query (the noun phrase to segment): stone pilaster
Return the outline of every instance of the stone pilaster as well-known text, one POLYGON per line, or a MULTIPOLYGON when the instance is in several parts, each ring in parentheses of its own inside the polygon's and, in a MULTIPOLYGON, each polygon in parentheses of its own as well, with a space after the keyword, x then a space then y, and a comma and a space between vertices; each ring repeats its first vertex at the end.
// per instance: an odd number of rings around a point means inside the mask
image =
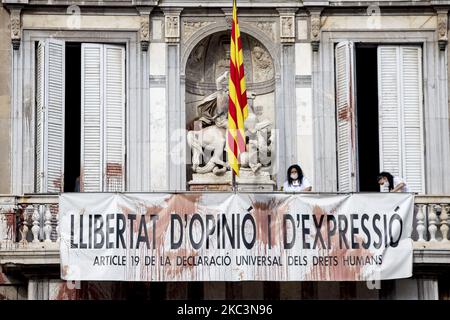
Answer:
POLYGON ((183 8, 162 8, 165 16, 165 39, 167 44, 166 48, 166 99, 168 110, 167 127, 168 151, 167 149, 168 159, 168 186, 169 190, 186 190, 185 177, 185 162, 180 159, 185 159, 184 150, 185 143, 182 131, 185 127, 185 121, 184 106, 181 105, 182 97, 180 67, 180 15, 183 8))

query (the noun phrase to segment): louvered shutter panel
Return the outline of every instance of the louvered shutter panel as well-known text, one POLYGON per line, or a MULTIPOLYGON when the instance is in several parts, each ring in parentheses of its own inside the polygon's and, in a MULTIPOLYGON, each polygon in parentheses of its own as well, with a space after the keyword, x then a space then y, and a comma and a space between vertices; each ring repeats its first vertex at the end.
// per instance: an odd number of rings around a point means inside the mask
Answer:
POLYGON ((64 89, 65 77, 65 45, 63 41, 52 39, 39 42, 37 52, 37 68, 36 101, 37 105, 36 112, 36 150, 37 192, 44 192, 55 193, 63 191, 64 149, 64 115, 65 93, 64 89))
POLYGON ((103 59, 103 45, 99 44, 82 44, 81 51, 82 60, 81 107, 81 176, 80 187, 81 191, 87 192, 102 191, 102 93, 103 81, 102 83, 103 59))
POLYGON ((389 172, 395 176, 404 177, 411 191, 416 192, 424 192, 424 159, 422 121, 422 75, 421 48, 408 46, 378 46, 378 53, 379 114, 380 158, 381 170, 389 172))
POLYGON ((400 67, 401 69, 401 93, 403 125, 402 143, 403 165, 402 173, 411 192, 424 193, 424 157, 422 127, 422 60, 420 47, 400 47, 401 59, 400 67))
POLYGON ((335 53, 336 81, 337 135, 337 151, 338 173, 338 191, 345 192, 356 191, 356 154, 355 150, 356 140, 355 120, 354 69, 354 56, 353 43, 349 42, 341 42, 336 46, 335 53))
POLYGON ((104 152, 105 158, 104 175, 105 191, 116 192, 124 190, 124 156, 125 136, 124 129, 125 107, 125 51, 123 47, 114 45, 104 45, 104 52, 105 56, 104 63, 104 108, 105 112, 104 141, 104 152))
POLYGON ((44 117, 45 94, 44 88, 45 86, 45 42, 41 41, 38 44, 36 58, 37 56, 36 65, 36 192, 40 193, 45 192, 44 181, 44 123, 45 115, 44 117))
POLYGON ((379 106, 379 138, 380 160, 380 170, 389 172, 395 176, 401 175, 401 137, 399 124, 400 122, 400 98, 399 91, 400 85, 399 68, 399 48, 395 46, 379 46, 377 55, 378 57, 378 84, 379 90, 378 94, 379 106))

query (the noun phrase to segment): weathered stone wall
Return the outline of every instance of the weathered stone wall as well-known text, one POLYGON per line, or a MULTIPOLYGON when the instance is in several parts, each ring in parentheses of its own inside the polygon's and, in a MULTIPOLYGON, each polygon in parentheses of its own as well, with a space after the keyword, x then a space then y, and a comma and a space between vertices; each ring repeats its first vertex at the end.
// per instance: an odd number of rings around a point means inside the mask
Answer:
POLYGON ((9 13, 0 3, 0 182, 0 194, 5 194, 10 193, 10 98, 10 89, 11 79, 10 75, 11 69, 11 47, 9 19, 9 13))

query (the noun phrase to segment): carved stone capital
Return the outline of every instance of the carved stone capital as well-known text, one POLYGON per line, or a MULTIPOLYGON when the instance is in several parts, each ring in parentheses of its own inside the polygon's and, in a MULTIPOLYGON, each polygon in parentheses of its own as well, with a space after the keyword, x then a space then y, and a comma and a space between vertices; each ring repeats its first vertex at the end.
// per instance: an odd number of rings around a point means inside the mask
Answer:
POLYGON ((21 28, 21 8, 11 8, 10 10, 10 14, 11 36, 11 40, 13 47, 14 50, 18 50, 20 47, 21 37, 22 33, 21 28))
POLYGON ((295 42, 295 14, 297 10, 298 9, 288 8, 278 8, 277 11, 279 12, 280 16, 280 41, 283 43, 291 43, 295 42))
POLYGON ((150 38, 150 25, 149 27, 150 14, 153 9, 153 7, 138 7, 137 9, 139 13, 140 23, 139 35, 139 39, 141 44, 141 50, 143 51, 147 51, 149 46, 150 38))
POLYGON ((445 50, 446 47, 448 42, 448 10, 446 9, 437 9, 437 27, 438 43, 440 50, 445 50))
POLYGON ((312 44, 313 51, 318 51, 320 42, 321 19, 321 14, 322 8, 315 8, 309 10, 310 12, 310 30, 311 46, 312 44))
POLYGON ((165 36, 166 42, 171 43, 178 43, 180 40, 180 16, 182 9, 183 8, 163 8, 163 10, 165 17, 165 36))

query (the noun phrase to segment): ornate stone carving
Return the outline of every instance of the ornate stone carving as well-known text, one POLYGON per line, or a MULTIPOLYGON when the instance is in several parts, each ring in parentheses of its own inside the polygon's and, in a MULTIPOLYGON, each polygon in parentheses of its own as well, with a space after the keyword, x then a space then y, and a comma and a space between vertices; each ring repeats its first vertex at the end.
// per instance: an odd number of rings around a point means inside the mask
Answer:
POLYGON ((169 42, 178 42, 180 37, 180 33, 179 16, 177 15, 167 15, 165 18, 165 33, 166 41, 169 42))
POLYGON ((252 41, 251 46, 251 51, 253 71, 253 82, 260 82, 268 80, 274 78, 274 72, 273 63, 271 58, 268 52, 256 41, 252 41))
POLYGON ((18 50, 20 46, 21 36, 21 9, 11 9, 10 12, 11 33, 11 39, 13 47, 14 50, 18 50))
MULTIPOLYGON (((199 111, 200 117, 195 121, 194 130, 188 131, 187 137, 187 141, 192 151, 192 169, 195 174, 205 174, 212 173, 217 176, 224 175, 229 168, 229 166, 223 158, 223 154, 226 144, 226 138, 228 107, 228 98, 227 81, 229 75, 227 71, 216 80, 218 90, 204 99, 197 107, 199 111)), ((270 166, 271 162, 271 151, 272 147, 271 128, 272 124, 270 120, 264 119, 260 119, 253 110, 252 103, 249 103, 249 115, 245 122, 246 134, 249 138, 245 152, 241 153, 240 158, 241 167, 250 169, 253 173, 257 173, 261 168, 270 166)), ((250 100, 254 100, 254 95, 248 94, 250 100)))
POLYGON ((295 16, 293 15, 291 16, 280 16, 280 22, 281 28, 280 33, 281 41, 284 42, 294 42, 295 40, 295 16))
POLYGON ((211 21, 184 21, 183 24, 183 40, 184 42, 188 39, 197 31, 202 28, 206 26, 215 23, 211 21))
POLYGON ((275 40, 275 23, 273 22, 265 22, 261 21, 256 23, 256 26, 260 29, 273 40, 275 40))
POLYGON ((144 15, 140 17, 140 37, 141 47, 142 51, 147 51, 149 46, 150 39, 149 20, 149 16, 144 15))
POLYGON ((320 12, 319 10, 313 10, 315 11, 311 11, 311 24, 310 22, 311 28, 311 44, 314 51, 318 51, 320 40, 321 19, 320 12))
POLYGON ((448 42, 448 11, 446 10, 440 10, 439 12, 438 10, 437 22, 438 42, 438 43, 440 50, 445 50, 445 48, 448 42))
MULTIPOLYGON (((197 44, 191 52, 187 61, 185 86, 186 92, 186 114, 187 142, 189 146, 191 165, 187 169, 190 190, 202 190, 206 186, 229 186, 231 182, 231 174, 226 155, 226 132, 228 117, 228 100, 229 56, 230 44, 229 33, 224 31, 206 37, 197 44)), ((241 171, 236 183, 253 188, 258 188, 263 185, 270 189, 274 186, 271 176, 272 147, 276 143, 272 141, 274 118, 274 100, 275 80, 274 63, 270 54, 261 42, 243 32, 242 39, 249 111, 249 115, 245 123, 246 139, 246 152, 240 154, 241 171), (257 96, 250 92, 257 92, 257 96)))

